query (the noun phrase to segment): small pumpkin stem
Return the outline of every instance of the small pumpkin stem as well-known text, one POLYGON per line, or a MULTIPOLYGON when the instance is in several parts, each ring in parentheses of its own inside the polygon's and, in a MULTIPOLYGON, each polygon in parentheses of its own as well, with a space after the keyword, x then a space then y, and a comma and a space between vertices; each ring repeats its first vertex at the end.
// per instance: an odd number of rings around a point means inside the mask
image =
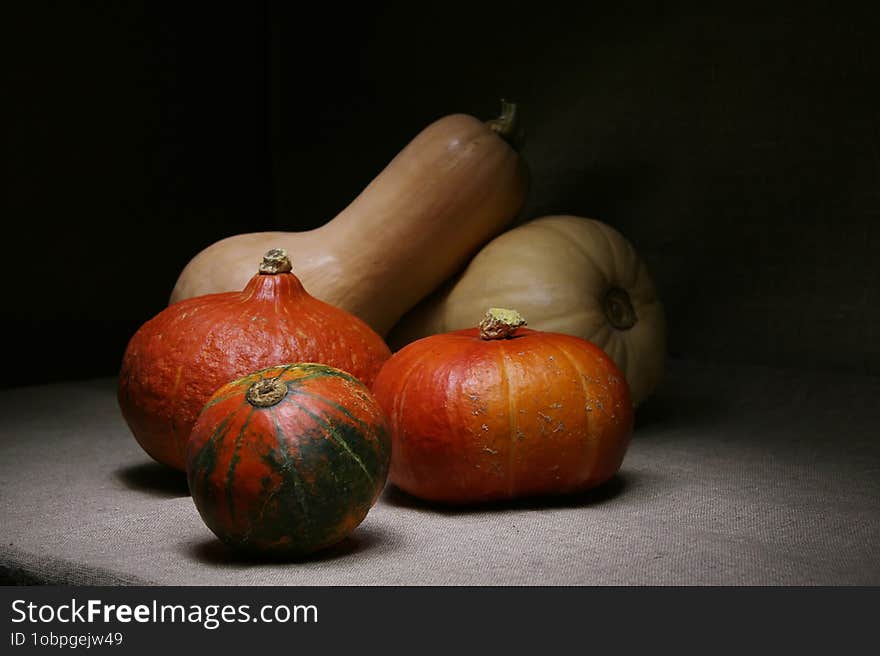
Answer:
POLYGON ((493 340, 509 338, 517 328, 527 323, 523 316, 515 310, 500 308, 490 308, 479 325, 480 337, 485 340, 493 340))
POLYGON ((619 330, 627 330, 633 327, 637 323, 638 318, 632 304, 630 296, 625 290, 615 287, 608 290, 605 295, 603 301, 603 307, 606 317, 613 327, 619 330))
POLYGON ((292 265, 287 252, 283 249, 270 249, 264 256, 259 268, 259 273, 269 275, 292 272, 292 265))
POLYGON ((518 107, 516 103, 505 99, 501 99, 502 110, 499 116, 486 122, 487 127, 496 133, 514 148, 518 148, 522 136, 519 131, 518 118, 518 107))
POLYGON ((274 378, 259 381, 251 385, 246 392, 246 399, 252 406, 264 408, 275 405, 281 401, 288 393, 287 382, 274 378))

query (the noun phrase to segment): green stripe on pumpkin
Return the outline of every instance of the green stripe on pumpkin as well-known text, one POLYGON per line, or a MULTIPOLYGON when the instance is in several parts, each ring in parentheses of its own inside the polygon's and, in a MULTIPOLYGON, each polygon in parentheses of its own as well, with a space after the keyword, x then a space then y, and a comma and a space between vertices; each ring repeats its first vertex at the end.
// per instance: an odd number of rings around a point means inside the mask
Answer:
POLYGON ((209 439, 195 457, 195 464, 192 471, 193 477, 192 485, 198 485, 203 489, 208 489, 206 482, 216 465, 217 453, 218 448, 227 434, 229 425, 235 413, 223 419, 209 439))
POLYGON ((346 408, 342 405, 323 396, 315 393, 300 389, 294 389, 290 392, 293 394, 302 396, 314 399, 326 404, 339 412, 354 422, 363 427, 369 427, 368 423, 355 416, 346 408))
MULTIPOLYGON (((272 416, 276 432, 277 448, 276 452, 281 457, 280 470, 283 477, 290 474, 293 478, 293 485, 296 498, 302 512, 303 520, 308 527, 307 534, 312 533, 312 525, 314 521, 310 515, 309 506, 306 500, 303 478, 288 450, 283 431, 278 420, 277 415, 271 407, 269 412, 272 416)), ((278 463, 271 463, 277 467, 278 463)))
POLYGON ((373 477, 368 470, 361 459, 352 449, 349 445, 339 434, 337 430, 331 423, 315 413, 300 405, 299 408, 324 428, 331 437, 333 442, 339 446, 355 460, 370 482, 372 483, 373 477))
POLYGON ((254 412, 254 408, 252 406, 246 418, 244 420, 235 441, 233 452, 230 462, 225 481, 226 498, 231 519, 235 517, 233 482, 235 469, 240 459, 239 451, 246 431, 254 412))

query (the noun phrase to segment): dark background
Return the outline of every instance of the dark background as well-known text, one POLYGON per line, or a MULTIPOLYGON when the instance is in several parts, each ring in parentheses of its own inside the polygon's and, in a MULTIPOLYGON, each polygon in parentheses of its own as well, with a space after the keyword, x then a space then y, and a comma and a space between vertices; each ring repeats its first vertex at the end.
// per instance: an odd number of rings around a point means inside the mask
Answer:
POLYGON ((878 16, 829 3, 808 9, 699 9, 686 5, 596 3, 523 11, 495 3, 468 5, 393 2, 307 8, 297 3, 266 2, 235 5, 127 2, 123 3, 29 3, 3 16, 4 64, 4 298, 4 386, 116 373, 126 341, 140 324, 163 308, 179 271, 197 251, 220 238, 245 231, 308 228, 323 224, 343 208, 420 129, 443 114, 461 111, 489 119, 503 96, 519 100, 528 136, 522 153, 532 172, 532 190, 520 221, 549 213, 580 214, 613 224, 634 242, 654 274, 669 312, 671 355, 686 358, 880 373, 880 120, 878 16))

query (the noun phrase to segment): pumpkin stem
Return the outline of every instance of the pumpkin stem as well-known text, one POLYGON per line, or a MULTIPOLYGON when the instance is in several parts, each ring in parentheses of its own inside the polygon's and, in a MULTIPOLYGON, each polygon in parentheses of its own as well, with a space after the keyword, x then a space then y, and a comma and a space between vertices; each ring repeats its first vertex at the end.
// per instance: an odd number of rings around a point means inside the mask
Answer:
POLYGON ((292 272, 292 265, 287 252, 283 249, 270 249, 264 256, 259 268, 259 273, 269 275, 292 272))
POLYGON ((508 339, 517 328, 527 323, 523 316, 517 311, 503 308, 490 308, 479 325, 480 337, 485 340, 508 339))
POLYGON ((625 290, 615 287, 608 290, 605 295, 603 301, 603 309, 608 320, 614 328, 621 330, 627 330, 633 327, 637 323, 638 319, 631 302, 630 296, 625 290))
POLYGON ((259 381, 251 385, 246 392, 246 399, 252 406, 264 408, 275 405, 281 401, 288 393, 287 383, 276 378, 259 381))
POLYGON ((508 144, 517 149, 522 139, 522 136, 519 130, 518 113, 518 107, 516 103, 505 99, 501 99, 502 110, 499 116, 486 122, 487 127, 504 139, 508 144))

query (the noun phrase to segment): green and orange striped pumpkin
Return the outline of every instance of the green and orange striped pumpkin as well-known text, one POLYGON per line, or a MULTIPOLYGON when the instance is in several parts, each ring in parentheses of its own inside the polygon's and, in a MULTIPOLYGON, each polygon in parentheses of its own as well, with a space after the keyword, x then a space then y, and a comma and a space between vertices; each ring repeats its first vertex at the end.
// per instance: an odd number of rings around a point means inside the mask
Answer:
POLYGON ((234 548, 279 556, 301 556, 329 546, 345 538, 362 522, 384 487, 389 469, 391 445, 385 417, 366 386, 342 370, 319 364, 303 363, 267 368, 224 385, 207 402, 197 420, 187 444, 187 474, 193 501, 206 524, 220 539, 234 548))

